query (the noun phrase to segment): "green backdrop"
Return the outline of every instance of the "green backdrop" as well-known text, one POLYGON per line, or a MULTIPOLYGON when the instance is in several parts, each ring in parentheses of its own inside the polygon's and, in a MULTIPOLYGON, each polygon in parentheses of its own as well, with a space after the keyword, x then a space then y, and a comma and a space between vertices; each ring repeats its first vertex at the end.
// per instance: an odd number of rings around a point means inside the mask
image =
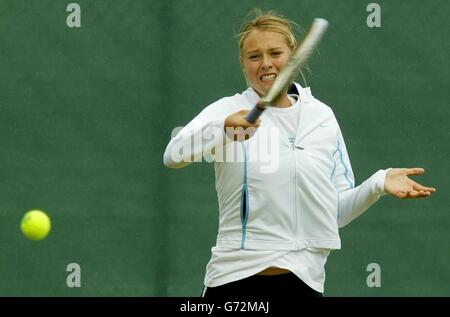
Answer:
POLYGON ((168 0, 76 1, 81 7, 81 28, 69 28, 66 24, 68 0, 2 0, 0 4, 0 252, 0 296, 198 296, 202 289, 204 272, 217 231, 218 215, 212 164, 194 164, 182 170, 169 170, 163 166, 162 157, 173 128, 184 125, 212 101, 246 89, 238 61, 235 34, 242 20, 252 8, 274 9, 306 28, 318 16, 327 18, 332 25, 310 63, 306 79, 315 96, 333 108, 343 131, 358 184, 380 168, 422 166, 428 171, 419 181, 439 189, 430 199, 401 201, 387 196, 341 232, 343 250, 332 252, 327 263, 326 296, 450 296, 449 184, 446 178, 450 171, 449 43, 448 38, 450 0, 402 0, 380 1, 382 28, 369 28, 366 24, 368 1, 291 0, 257 1, 168 0), (26 210, 41 208, 51 216, 53 228, 48 238, 39 242, 28 241, 20 232, 19 223, 26 210), (381 288, 370 288, 366 285, 367 267, 371 262, 381 265, 381 288), (66 284, 68 263, 78 263, 81 267, 81 288, 69 288, 66 284))

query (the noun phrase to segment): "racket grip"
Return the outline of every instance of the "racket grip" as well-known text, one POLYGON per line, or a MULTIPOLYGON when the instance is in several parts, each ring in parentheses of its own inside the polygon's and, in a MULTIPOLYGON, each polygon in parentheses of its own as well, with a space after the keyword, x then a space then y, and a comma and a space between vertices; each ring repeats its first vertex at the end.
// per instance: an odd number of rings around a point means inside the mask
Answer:
POLYGON ((254 124, 265 109, 263 108, 257 107, 259 106, 254 106, 252 110, 250 111, 246 117, 246 120, 250 123, 254 124))

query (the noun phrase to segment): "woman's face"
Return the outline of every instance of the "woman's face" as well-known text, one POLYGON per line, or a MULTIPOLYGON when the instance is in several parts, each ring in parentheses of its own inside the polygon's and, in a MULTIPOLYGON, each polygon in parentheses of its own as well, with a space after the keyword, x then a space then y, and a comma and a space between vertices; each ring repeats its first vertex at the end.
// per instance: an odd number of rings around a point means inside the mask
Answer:
POLYGON ((270 31, 253 30, 244 41, 242 49, 242 53, 240 60, 244 73, 248 82, 251 86, 260 96, 264 96, 268 92, 276 77, 284 66, 292 53, 292 51, 282 34, 270 31))

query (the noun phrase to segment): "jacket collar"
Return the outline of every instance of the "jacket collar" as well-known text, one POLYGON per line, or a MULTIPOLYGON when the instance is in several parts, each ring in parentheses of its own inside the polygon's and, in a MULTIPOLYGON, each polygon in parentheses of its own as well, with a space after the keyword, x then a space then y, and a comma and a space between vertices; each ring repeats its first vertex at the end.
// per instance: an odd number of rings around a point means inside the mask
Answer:
MULTIPOLYGON (((313 100, 314 98, 311 93, 311 91, 309 87, 304 87, 306 88, 301 87, 298 83, 294 82, 294 84, 288 89, 289 93, 298 94, 301 100, 305 102, 309 102, 313 100)), ((259 101, 260 97, 252 87, 250 87, 242 93, 250 102, 250 103, 255 104, 259 101)))

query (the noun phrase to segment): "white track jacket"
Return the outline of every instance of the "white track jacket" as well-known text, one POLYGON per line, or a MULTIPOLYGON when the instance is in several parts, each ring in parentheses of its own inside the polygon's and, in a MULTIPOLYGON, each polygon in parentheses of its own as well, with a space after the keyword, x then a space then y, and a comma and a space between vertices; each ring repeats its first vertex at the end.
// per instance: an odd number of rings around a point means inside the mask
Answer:
POLYGON ((311 95, 310 89, 295 84, 294 90, 299 97, 300 114, 299 123, 295 140, 280 135, 276 120, 267 110, 261 116, 262 122, 255 135, 244 142, 233 142, 224 132, 224 121, 227 116, 243 109, 251 110, 260 98, 251 87, 240 94, 218 100, 207 107, 198 115, 170 141, 164 154, 164 163, 167 167, 176 168, 184 167, 193 161, 199 161, 203 158, 214 159, 216 187, 219 207, 219 222, 217 246, 233 249, 264 250, 298 250, 306 248, 340 249, 341 245, 338 230, 360 215, 384 194, 384 181, 386 170, 380 170, 355 189, 354 178, 346 148, 338 123, 331 109, 311 95))

